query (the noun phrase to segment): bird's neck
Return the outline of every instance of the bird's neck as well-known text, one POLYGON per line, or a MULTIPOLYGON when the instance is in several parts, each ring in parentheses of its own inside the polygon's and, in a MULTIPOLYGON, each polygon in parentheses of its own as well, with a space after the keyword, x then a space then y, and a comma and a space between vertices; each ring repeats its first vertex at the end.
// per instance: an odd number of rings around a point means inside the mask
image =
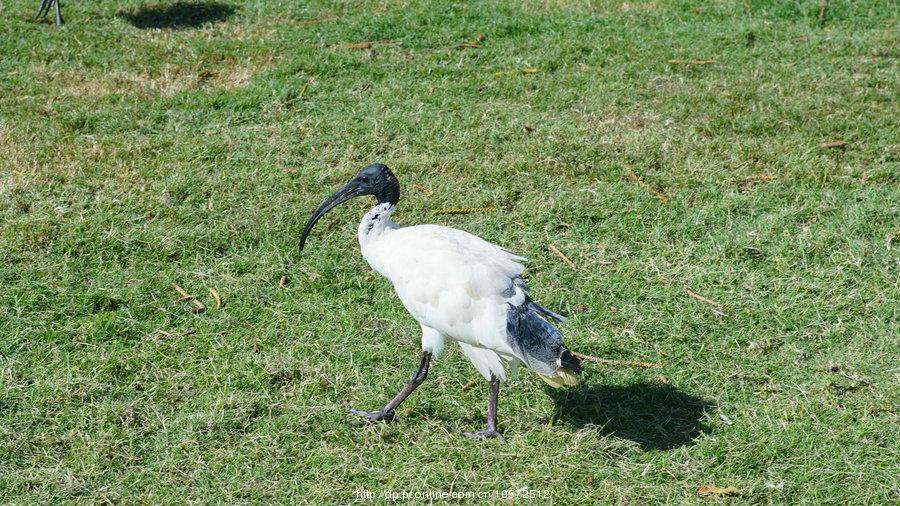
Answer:
POLYGON ((362 254, 372 268, 384 276, 387 275, 385 259, 390 256, 389 248, 382 247, 388 243, 384 239, 394 230, 400 227, 390 218, 396 208, 393 203, 385 202, 375 205, 361 220, 358 231, 358 236, 362 254))
POLYGON ((395 205, 389 202, 384 202, 376 205, 364 215, 359 225, 358 234, 360 245, 364 250, 382 237, 385 232, 398 228, 398 225, 390 218, 395 210, 395 205))

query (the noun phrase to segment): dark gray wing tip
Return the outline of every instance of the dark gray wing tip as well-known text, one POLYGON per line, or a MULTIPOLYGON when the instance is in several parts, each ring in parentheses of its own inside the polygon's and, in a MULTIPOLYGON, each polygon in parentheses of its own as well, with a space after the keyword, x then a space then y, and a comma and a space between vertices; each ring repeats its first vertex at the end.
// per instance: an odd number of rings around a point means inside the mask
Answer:
POLYGON ((560 362, 561 366, 572 370, 577 373, 583 373, 583 368, 581 360, 577 357, 567 348, 563 347, 563 350, 560 357, 560 362))
POLYGON ((528 308, 542 315, 543 316, 551 318, 561 323, 566 322, 568 318, 553 311, 529 299, 528 302, 528 308))

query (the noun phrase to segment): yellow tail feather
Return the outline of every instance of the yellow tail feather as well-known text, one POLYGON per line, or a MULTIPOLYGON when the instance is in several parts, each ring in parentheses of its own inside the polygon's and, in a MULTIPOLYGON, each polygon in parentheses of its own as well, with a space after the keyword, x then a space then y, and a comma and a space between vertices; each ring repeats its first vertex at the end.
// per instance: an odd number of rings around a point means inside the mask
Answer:
POLYGON ((538 374, 539 377, 553 388, 561 388, 564 386, 575 386, 579 383, 580 379, 575 372, 567 368, 561 368, 556 371, 556 376, 550 377, 542 374, 538 374))

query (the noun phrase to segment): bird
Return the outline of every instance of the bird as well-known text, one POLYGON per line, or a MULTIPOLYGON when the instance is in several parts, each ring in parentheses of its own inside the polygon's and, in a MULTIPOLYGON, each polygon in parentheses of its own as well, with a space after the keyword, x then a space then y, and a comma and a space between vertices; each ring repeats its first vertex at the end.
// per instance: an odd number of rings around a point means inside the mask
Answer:
POLYGON ((426 379, 431 361, 441 354, 447 341, 456 341, 477 371, 490 383, 486 427, 476 432, 462 432, 472 438, 504 438, 497 426, 497 412, 500 384, 506 379, 505 364, 513 375, 522 363, 554 388, 577 385, 583 370, 580 360, 564 345, 562 333, 548 320, 564 322, 566 318, 534 301, 522 276, 524 258, 470 233, 458 229, 432 224, 400 226, 392 219, 400 197, 399 180, 385 164, 375 163, 365 167, 345 185, 333 193, 315 210, 303 230, 299 243, 301 253, 314 226, 324 215, 339 205, 356 197, 374 196, 376 203, 363 217, 358 228, 358 238, 362 255, 372 268, 391 282, 402 304, 421 327, 421 356, 417 370, 394 398, 380 410, 368 411, 347 407, 350 412, 373 422, 397 420, 396 409, 426 379))
POLYGON ((60 0, 42 0, 38 13, 35 18, 45 17, 49 13, 51 8, 55 8, 56 25, 61 26, 64 24, 61 12, 60 4, 60 0))

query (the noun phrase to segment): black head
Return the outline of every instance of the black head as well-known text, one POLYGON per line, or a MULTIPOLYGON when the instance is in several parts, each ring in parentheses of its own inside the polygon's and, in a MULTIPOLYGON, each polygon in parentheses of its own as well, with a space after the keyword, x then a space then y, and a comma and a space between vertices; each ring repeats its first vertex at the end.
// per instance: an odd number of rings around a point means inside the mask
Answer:
POLYGON ((399 184, 397 178, 385 164, 376 163, 366 167, 354 177, 350 184, 356 184, 359 189, 359 195, 374 195, 379 203, 389 203, 395 206, 399 199, 399 184))
POLYGON ((373 164, 366 167, 349 182, 326 199, 313 214, 306 226, 300 240, 300 250, 302 251, 307 237, 316 222, 329 211, 342 203, 359 196, 372 195, 376 197, 378 203, 389 203, 395 206, 399 199, 399 184, 395 176, 385 164, 373 164))

